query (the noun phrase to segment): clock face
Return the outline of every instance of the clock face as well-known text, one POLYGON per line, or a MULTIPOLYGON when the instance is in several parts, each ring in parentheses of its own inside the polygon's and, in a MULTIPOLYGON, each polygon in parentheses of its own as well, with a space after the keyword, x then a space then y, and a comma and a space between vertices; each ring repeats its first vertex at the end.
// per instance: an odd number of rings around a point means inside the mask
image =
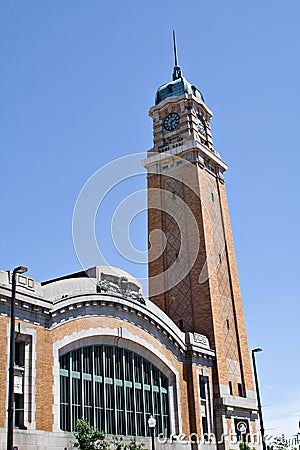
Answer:
POLYGON ((178 114, 176 113, 170 113, 165 119, 163 123, 164 128, 168 131, 172 131, 176 129, 178 127, 180 120, 180 118, 178 114))
POLYGON ((205 125, 201 117, 198 114, 198 129, 201 134, 203 134, 205 131, 205 125))

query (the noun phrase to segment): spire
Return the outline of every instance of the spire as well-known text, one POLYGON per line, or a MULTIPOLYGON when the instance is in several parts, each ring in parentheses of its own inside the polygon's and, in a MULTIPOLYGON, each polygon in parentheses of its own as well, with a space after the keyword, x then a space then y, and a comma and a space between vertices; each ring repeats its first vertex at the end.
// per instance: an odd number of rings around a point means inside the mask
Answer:
POLYGON ((174 55, 175 67, 178 66, 177 58, 177 54, 176 39, 175 32, 173 29, 173 39, 174 55))
POLYGON ((182 75, 180 66, 178 66, 177 54, 176 39, 175 32, 173 29, 173 39, 174 57, 174 62, 173 77, 173 81, 175 81, 177 79, 181 78, 182 75))

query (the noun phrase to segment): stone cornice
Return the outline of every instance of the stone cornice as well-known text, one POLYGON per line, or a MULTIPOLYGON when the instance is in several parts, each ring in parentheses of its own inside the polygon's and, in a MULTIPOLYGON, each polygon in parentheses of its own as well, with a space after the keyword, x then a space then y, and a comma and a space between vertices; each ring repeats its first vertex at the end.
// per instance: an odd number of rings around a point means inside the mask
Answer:
POLYGON ((178 145, 165 151, 159 153, 152 149, 149 150, 149 153, 153 153, 149 157, 145 158, 142 162, 143 167, 148 168, 152 165, 157 163, 162 162, 173 156, 176 156, 184 154, 192 150, 198 150, 204 155, 213 161, 219 167, 225 171, 229 170, 227 164, 220 159, 217 155, 212 152, 199 142, 195 141, 193 141, 180 145, 178 145))
POLYGON ((154 304, 147 299, 144 305, 137 301, 127 299, 121 296, 105 294, 96 294, 84 294, 67 298, 69 299, 55 306, 50 312, 51 329, 71 319, 68 317, 71 312, 73 320, 80 317, 107 315, 113 317, 117 317, 122 320, 130 320, 130 322, 137 323, 137 320, 130 319, 130 316, 134 316, 140 321, 144 323, 143 328, 152 327, 160 335, 176 348, 178 352, 182 355, 188 351, 192 352, 194 357, 204 357, 210 359, 214 358, 215 352, 210 349, 208 341, 206 337, 201 335, 204 339, 200 342, 189 336, 193 333, 185 333, 181 332, 171 319, 167 316, 154 304), (83 315, 80 311, 84 311, 83 315))
POLYGON ((215 400, 215 403, 221 406, 221 405, 227 407, 229 411, 231 409, 229 408, 238 409, 245 409, 255 411, 253 412, 257 411, 257 404, 255 399, 251 398, 242 397, 234 396, 226 396, 215 400))
POLYGON ((168 97, 162 101, 157 105, 152 106, 149 111, 149 116, 152 117, 156 111, 162 110, 162 109, 170 104, 174 103, 178 103, 183 100, 192 100, 197 103, 201 105, 210 116, 211 118, 213 115, 213 113, 208 107, 202 99, 193 95, 185 94, 180 95, 182 96, 178 96, 174 95, 173 97, 168 97))

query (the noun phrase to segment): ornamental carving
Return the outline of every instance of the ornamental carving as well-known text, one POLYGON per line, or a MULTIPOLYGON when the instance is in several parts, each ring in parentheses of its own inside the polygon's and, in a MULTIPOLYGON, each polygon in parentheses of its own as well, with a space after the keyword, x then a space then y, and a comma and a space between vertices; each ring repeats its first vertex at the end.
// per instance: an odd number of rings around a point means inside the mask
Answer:
POLYGON ((98 283, 97 288, 97 293, 118 294, 123 296, 121 297, 133 299, 145 304, 145 300, 140 290, 140 287, 127 279, 126 277, 120 277, 108 275, 101 273, 101 279, 98 283))
POLYGON ((208 346, 208 340, 206 336, 198 333, 194 333, 194 342, 197 343, 207 346, 208 346))

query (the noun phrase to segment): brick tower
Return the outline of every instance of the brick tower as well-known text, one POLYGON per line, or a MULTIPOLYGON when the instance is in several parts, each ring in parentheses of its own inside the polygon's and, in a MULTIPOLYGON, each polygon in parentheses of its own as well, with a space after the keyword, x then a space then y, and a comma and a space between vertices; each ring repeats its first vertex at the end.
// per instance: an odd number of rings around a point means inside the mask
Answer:
MULTIPOLYGON (((155 106, 151 107, 149 114, 153 121, 154 144, 143 163, 148 173, 148 223, 149 245, 149 293, 151 300, 170 316, 182 331, 203 334, 209 338, 210 344, 216 353, 213 370, 213 399, 214 431, 218 438, 240 432, 240 423, 244 423, 247 432, 255 434, 256 406, 240 290, 223 173, 227 170, 227 166, 222 160, 219 153, 214 149, 210 124, 212 113, 206 104, 200 91, 183 77, 178 62, 174 37, 175 64, 172 81, 161 86, 156 93, 155 106)), ((191 419, 191 433, 196 431, 191 419)), ((229 447, 225 442, 218 447, 229 447)))

